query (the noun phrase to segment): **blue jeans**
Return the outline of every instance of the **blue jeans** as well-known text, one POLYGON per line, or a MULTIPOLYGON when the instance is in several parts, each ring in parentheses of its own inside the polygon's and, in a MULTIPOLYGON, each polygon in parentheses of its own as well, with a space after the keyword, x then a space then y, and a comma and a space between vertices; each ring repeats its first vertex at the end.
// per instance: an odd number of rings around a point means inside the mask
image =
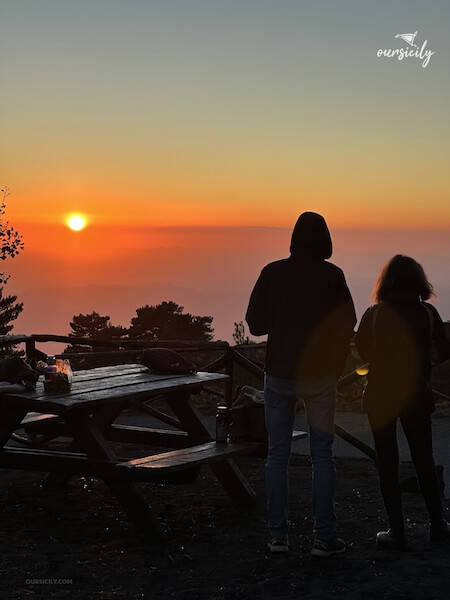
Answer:
POLYGON ((319 539, 328 541, 336 536, 336 518, 334 510, 334 500, 336 476, 335 466, 332 454, 332 446, 334 439, 334 420, 336 393, 336 379, 333 375, 320 380, 304 381, 296 381, 286 380, 266 375, 265 384, 265 411, 269 442, 265 469, 268 512, 268 524, 270 537, 281 540, 287 539, 288 526, 289 477, 288 472, 296 403, 301 397, 304 401, 310 440, 310 453, 312 465, 312 505, 314 520, 314 536, 319 539))

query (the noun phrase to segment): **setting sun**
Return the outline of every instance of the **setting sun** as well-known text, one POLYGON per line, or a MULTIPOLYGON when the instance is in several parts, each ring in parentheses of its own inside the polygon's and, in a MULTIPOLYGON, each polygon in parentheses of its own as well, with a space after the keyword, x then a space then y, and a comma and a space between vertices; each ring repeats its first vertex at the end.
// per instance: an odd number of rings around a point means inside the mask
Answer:
POLYGON ((86 225, 86 218, 81 215, 72 215, 67 219, 67 223, 68 227, 74 231, 79 231, 83 229, 86 225))

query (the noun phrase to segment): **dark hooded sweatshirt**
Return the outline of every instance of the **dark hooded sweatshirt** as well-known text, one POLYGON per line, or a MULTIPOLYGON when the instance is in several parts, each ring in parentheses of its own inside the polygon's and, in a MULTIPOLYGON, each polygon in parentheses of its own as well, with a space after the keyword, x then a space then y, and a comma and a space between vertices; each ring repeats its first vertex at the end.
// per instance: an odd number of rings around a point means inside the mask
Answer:
POLYGON ((325 260, 332 255, 332 244, 329 230, 323 217, 315 213, 307 212, 300 215, 293 232, 290 249, 291 257, 271 263, 264 267, 252 292, 245 319, 253 336, 268 334, 266 362, 266 372, 275 377, 291 380, 316 380, 330 375, 339 376, 344 368, 350 340, 356 320, 353 302, 342 270, 325 260))

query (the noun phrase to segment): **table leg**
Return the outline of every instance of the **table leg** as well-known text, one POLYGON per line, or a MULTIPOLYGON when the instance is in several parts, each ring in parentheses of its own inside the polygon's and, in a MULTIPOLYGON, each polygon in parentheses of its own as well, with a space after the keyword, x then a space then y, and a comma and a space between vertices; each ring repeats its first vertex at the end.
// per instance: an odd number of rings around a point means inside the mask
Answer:
POLYGON ((230 497, 244 505, 252 505, 256 503, 256 494, 255 492, 233 459, 226 459, 226 460, 210 464, 209 466, 216 477, 230 496, 230 497))
MULTIPOLYGON (((123 410, 125 404, 124 402, 119 404, 114 403, 111 407, 105 406, 92 417, 98 428, 102 430, 113 423, 123 410)), ((71 478, 71 474, 52 473, 48 473, 43 482, 43 487, 61 487, 67 484, 71 478)), ((83 450, 75 438, 69 445, 69 451, 74 452, 81 452, 83 450)))
MULTIPOLYGON (((153 513, 149 504, 134 482, 112 480, 106 479, 105 482, 125 509, 138 530, 148 541, 165 539, 165 534, 159 522, 153 513)), ((79 415, 71 419, 71 424, 77 433, 76 441, 78 449, 82 449, 89 457, 98 459, 117 460, 116 456, 93 419, 86 415, 79 415)))

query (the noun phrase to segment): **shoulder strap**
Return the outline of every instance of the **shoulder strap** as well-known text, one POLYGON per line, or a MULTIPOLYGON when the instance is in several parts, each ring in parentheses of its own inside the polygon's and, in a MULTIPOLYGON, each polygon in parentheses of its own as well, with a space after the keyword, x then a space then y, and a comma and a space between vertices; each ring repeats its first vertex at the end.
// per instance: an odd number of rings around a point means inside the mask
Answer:
POLYGON ((429 319, 430 329, 430 338, 433 337, 434 329, 434 317, 432 309, 425 303, 422 303, 422 305, 425 309, 429 319))
POLYGON ((373 337, 375 340, 375 328, 377 317, 379 307, 377 304, 374 308, 373 312, 372 321, 372 329, 373 337))

